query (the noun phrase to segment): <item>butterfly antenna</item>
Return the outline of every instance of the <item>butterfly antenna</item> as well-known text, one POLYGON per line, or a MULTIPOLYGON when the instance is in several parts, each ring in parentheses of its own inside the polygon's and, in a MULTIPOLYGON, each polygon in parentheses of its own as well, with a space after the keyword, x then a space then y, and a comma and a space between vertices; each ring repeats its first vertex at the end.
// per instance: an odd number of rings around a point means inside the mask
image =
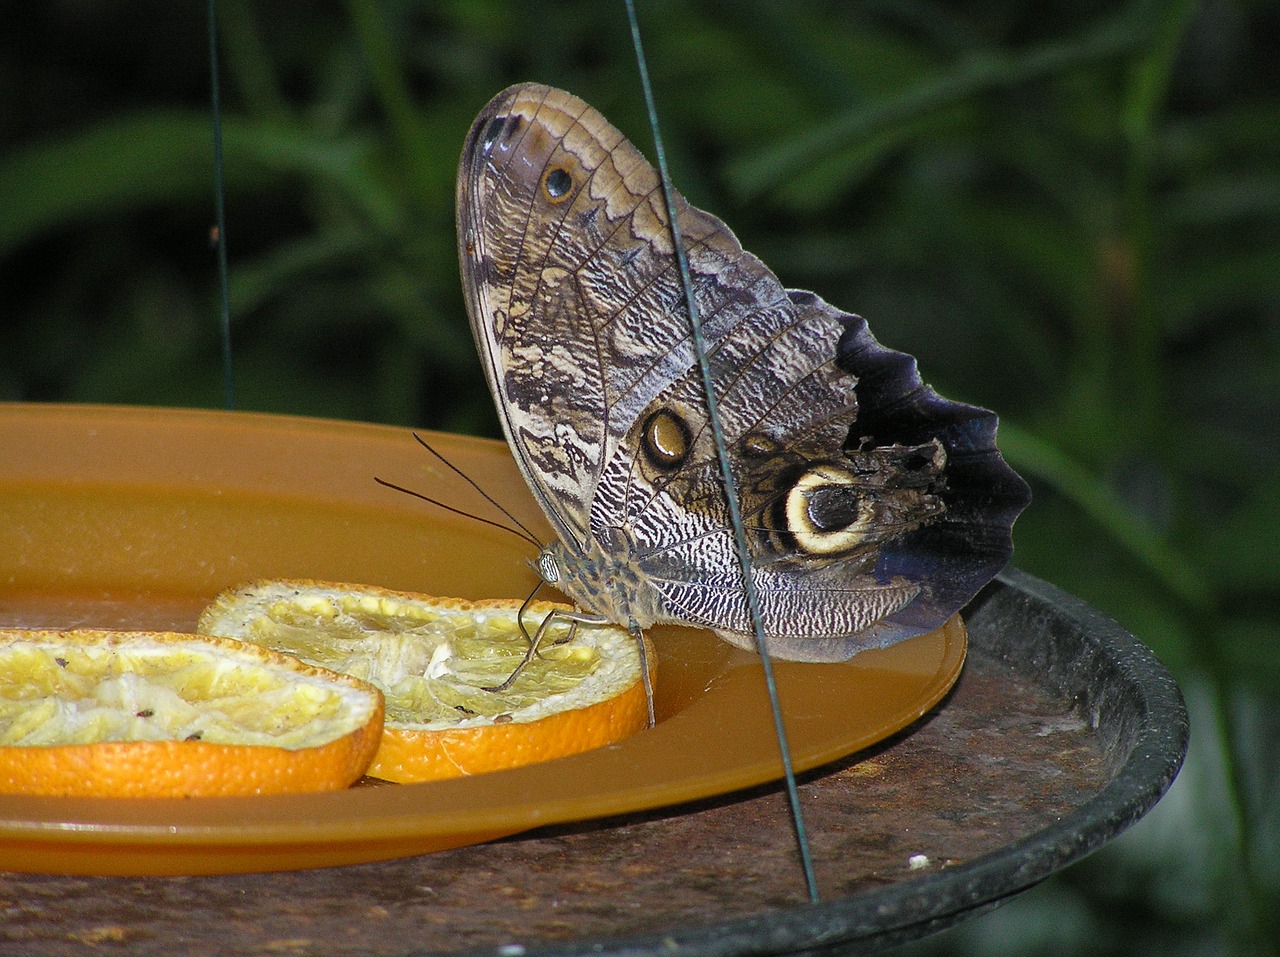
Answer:
POLYGON ((534 642, 533 636, 531 636, 524 621, 524 616, 544 582, 540 579, 526 598, 525 598, 517 612, 517 623, 521 632, 532 646, 534 642))
POLYGON ((541 550, 542 544, 526 525, 488 493, 474 480, 450 461, 416 432, 412 436, 421 446, 455 474, 468 484, 485 500, 508 519, 511 523, 524 533, 524 537, 541 550))
POLYGON ((542 544, 533 535, 522 527, 514 528, 497 521, 482 517, 450 505, 424 494, 382 479, 375 476, 374 481, 380 485, 393 490, 407 494, 440 508, 453 513, 500 529, 513 534, 541 550, 542 544))
POLYGON ((708 419, 717 454, 743 580, 743 585, 772 710, 776 735, 780 750, 788 801, 804 877, 811 902, 818 903, 819 896, 797 788, 794 770, 771 661, 766 645, 759 596, 755 586, 744 525, 719 415, 709 364, 706 357, 706 343, 694 296, 688 262, 677 219, 675 200, 659 130, 658 118, 633 0, 624 0, 644 96, 654 142, 656 163, 663 189, 673 243, 685 300, 688 308, 693 345, 707 400, 708 419))

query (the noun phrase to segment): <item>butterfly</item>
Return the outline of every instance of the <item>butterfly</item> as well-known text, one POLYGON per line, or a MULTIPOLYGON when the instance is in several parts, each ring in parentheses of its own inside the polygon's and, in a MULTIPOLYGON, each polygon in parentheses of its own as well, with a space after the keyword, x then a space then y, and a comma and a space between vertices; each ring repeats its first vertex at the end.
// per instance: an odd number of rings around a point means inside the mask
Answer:
MULTIPOLYGON (((536 570, 587 614, 642 630, 666 622, 708 628, 739 647, 757 648, 659 175, 638 150, 597 111, 566 91, 525 83, 502 91, 480 112, 464 144, 456 185, 461 276, 473 335, 512 455, 557 536, 538 556, 536 570)), ((760 260, 744 250, 725 224, 675 195, 675 203, 746 539, 767 649, 777 659, 832 662, 938 628, 1004 566, 1011 554, 1011 526, 1030 498, 1027 488, 995 447, 996 416, 983 409, 943 399, 921 381, 913 357, 880 346, 861 317, 833 308, 814 294, 786 289, 760 260)))

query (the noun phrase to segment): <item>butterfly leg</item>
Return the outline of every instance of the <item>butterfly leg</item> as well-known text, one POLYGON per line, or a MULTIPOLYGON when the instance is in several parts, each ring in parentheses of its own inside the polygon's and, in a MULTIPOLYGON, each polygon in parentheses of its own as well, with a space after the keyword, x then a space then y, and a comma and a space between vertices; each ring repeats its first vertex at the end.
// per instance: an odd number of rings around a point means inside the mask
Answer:
MULTIPOLYGON (((524 657, 509 676, 501 684, 481 689, 490 692, 501 692, 508 689, 536 656, 546 634, 552 623, 557 620, 568 621, 570 628, 569 634, 563 641, 571 640, 579 623, 588 624, 607 624, 609 620, 602 617, 573 611, 555 610, 545 616, 532 637, 524 657)), ((521 630, 529 636, 521 617, 520 622, 521 630)), ((646 666, 645 676, 647 688, 648 676, 646 666)), ((650 700, 650 712, 652 716, 652 704, 650 700)), ((642 664, 644 664, 643 653, 642 647, 642 664)))
MULTIPOLYGON (((499 685, 488 687, 481 689, 490 692, 502 692, 509 688, 534 658, 543 639, 552 621, 562 616, 562 612, 554 611, 546 615, 529 641, 529 646, 522 660, 505 680, 499 685)), ((570 625, 571 633, 577 626, 577 620, 570 618, 570 625)), ((519 620, 521 629, 528 636, 521 616, 519 620)))
POLYGON ((641 629, 638 623, 632 620, 629 625, 629 630, 637 644, 640 661, 641 675, 646 698, 648 721, 648 727, 653 728, 656 723, 653 688, 648 658, 647 646, 641 629))
MULTIPOLYGON (((525 623, 525 614, 542 584, 540 581, 524 600, 521 605, 517 613, 517 623, 520 630, 531 646, 535 644, 535 637, 530 634, 525 623)), ((542 625, 545 626, 545 619, 542 625)))

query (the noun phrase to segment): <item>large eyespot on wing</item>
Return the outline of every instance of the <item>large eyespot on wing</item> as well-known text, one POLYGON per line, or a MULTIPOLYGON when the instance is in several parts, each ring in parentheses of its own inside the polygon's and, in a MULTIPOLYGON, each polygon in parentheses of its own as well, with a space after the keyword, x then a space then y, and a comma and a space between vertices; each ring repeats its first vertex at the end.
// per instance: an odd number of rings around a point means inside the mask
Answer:
MULTIPOLYGON (((878 581, 906 580, 920 585, 920 593, 909 605, 883 619, 861 636, 860 646, 875 647, 934 629, 971 600, 1007 563, 1013 552, 1011 532, 1014 521, 1030 502, 1030 487, 1004 460, 996 445, 997 415, 989 410, 943 398, 921 380, 914 357, 879 345, 861 317, 840 313, 845 330, 838 347, 838 363, 856 377, 858 416, 849 440, 865 446, 912 445, 938 441, 946 457, 937 493, 944 507, 941 516, 880 545, 874 575, 878 581)), ((839 313, 812 294, 792 291, 796 302, 813 302, 839 313)))
POLYGON ((794 414, 791 433, 777 435, 763 425, 743 446, 746 461, 756 449, 766 463, 773 448, 787 448, 838 420, 847 430, 842 461, 828 450, 827 457, 846 466, 830 472, 809 466, 793 481, 782 483, 774 494, 782 516, 775 525, 791 536, 792 553, 781 548, 773 561, 757 566, 770 604, 779 609, 804 607, 806 594, 822 608, 812 616, 822 648, 806 649, 805 638, 780 611, 774 645, 780 657, 832 661, 935 629, 961 608, 1004 567, 1012 554, 1012 524, 1031 499, 1029 487, 1003 459, 996 445, 997 415, 985 409, 943 398, 921 380, 914 357, 880 345, 860 317, 836 309, 811 293, 791 290, 787 293, 799 316, 818 315, 842 330, 836 342, 818 343, 817 349, 828 349, 847 379, 830 379, 831 386, 853 389, 844 409, 809 420, 794 414), (843 496, 842 484, 872 498, 877 515, 865 526, 843 496), (841 512, 848 512, 854 535, 846 535, 840 526, 841 512), (810 494, 814 488, 830 489, 830 503, 810 494), (787 497, 797 490, 792 518, 786 516, 787 497), (892 486, 882 486, 882 476, 893 476, 892 486))
MULTIPOLYGON (((703 387, 697 373, 656 175, 637 150, 596 112, 574 96, 537 85, 521 85, 501 94, 481 113, 468 139, 459 173, 459 245, 472 327, 510 445, 532 490, 563 539, 580 543, 600 528, 627 529, 646 576, 666 595, 674 617, 732 633, 746 626, 740 585, 716 577, 733 564, 722 490, 708 454, 703 387)), ((791 470, 831 461, 836 469, 801 485, 780 525, 791 533, 791 553, 764 550, 757 556, 780 646, 820 635, 822 653, 800 647, 783 657, 830 660, 939 626, 1008 560, 1011 522, 1027 503, 1027 488, 998 455, 991 412, 942 399, 920 381, 912 358, 876 344, 860 318, 836 310, 811 294, 785 290, 763 263, 742 249, 727 226, 676 197, 711 363, 713 381, 736 468, 750 478, 744 511, 755 521, 789 486, 764 474, 777 463, 791 470), (940 474, 919 487, 920 507, 905 521, 863 515, 851 476, 882 451, 926 449, 937 443, 940 474)))
MULTIPOLYGON (((477 118, 462 154, 458 184, 459 250, 472 329, 508 441, 532 490, 562 538, 582 544, 593 528, 610 525, 591 509, 602 487, 611 487, 605 470, 650 403, 693 366, 690 334, 656 172, 622 134, 583 101, 559 90, 526 83, 499 94, 477 118)), ((722 224, 676 200, 695 261, 710 253, 713 273, 738 264, 742 252, 722 224)))

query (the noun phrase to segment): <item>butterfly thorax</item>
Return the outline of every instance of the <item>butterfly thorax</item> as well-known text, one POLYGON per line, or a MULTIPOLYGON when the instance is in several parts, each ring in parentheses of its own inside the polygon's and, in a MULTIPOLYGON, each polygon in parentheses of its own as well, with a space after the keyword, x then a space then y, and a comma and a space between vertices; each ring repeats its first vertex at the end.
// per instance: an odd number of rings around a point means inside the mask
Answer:
POLYGON ((543 580, 560 590, 582 610, 626 626, 633 622, 643 629, 667 618, 661 597, 642 573, 625 535, 612 535, 608 550, 592 537, 584 549, 574 548, 559 540, 542 548, 535 566, 543 580))

